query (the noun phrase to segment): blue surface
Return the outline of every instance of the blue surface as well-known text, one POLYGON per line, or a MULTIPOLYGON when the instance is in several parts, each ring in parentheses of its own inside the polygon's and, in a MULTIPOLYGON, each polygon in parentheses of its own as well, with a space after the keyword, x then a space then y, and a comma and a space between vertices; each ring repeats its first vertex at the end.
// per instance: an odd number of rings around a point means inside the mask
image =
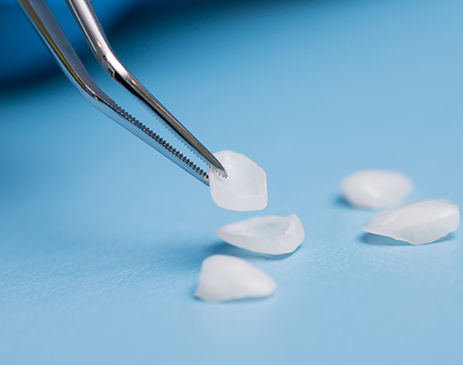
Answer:
MULTIPOLYGON (((270 202, 264 213, 240 213, 221 210, 211 200, 208 189, 88 105, 62 76, 0 96, 0 364, 358 364, 462 364, 463 354, 463 251, 461 230, 440 242, 416 247, 362 234, 362 226, 375 212, 350 209, 338 198, 339 182, 347 174, 360 168, 384 168, 402 171, 412 178, 417 186, 411 199, 444 197, 463 207, 463 144, 462 61, 463 4, 460 0, 344 1, 299 1, 236 3, 137 14, 136 29, 121 28, 112 38, 113 47, 127 67, 211 150, 232 149, 246 154, 267 170, 270 202), (276 294, 268 299, 220 304, 203 303, 193 298, 202 260, 215 252, 242 257, 270 274, 279 285, 276 294), (214 235, 216 227, 257 215, 297 213, 306 228, 306 240, 294 254, 284 258, 267 258, 226 245, 214 235)), ((144 117, 145 113, 91 62, 89 67, 99 84, 126 107, 144 117)))

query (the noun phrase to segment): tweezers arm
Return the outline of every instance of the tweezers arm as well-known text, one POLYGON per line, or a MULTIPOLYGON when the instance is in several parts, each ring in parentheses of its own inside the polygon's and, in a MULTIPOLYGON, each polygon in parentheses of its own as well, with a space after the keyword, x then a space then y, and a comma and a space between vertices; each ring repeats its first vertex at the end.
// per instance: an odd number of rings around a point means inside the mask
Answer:
POLYGON ((160 117, 162 122, 169 128, 197 153, 203 158, 213 167, 226 177, 226 173, 220 162, 207 150, 203 144, 199 141, 139 82, 122 64, 118 59, 110 46, 99 21, 89 0, 65 0, 68 5, 87 40, 87 41, 99 62, 106 72, 143 103, 153 112, 160 117))
POLYGON ((118 105, 101 90, 94 82, 90 76, 70 43, 44 0, 16 0, 19 4, 56 60, 59 66, 67 77, 84 97, 92 104, 111 118, 114 119, 116 113, 118 123, 126 125, 127 121, 121 121, 119 117, 121 117, 118 105))
POLYGON ((207 174, 174 149, 163 139, 121 108, 94 83, 72 46, 67 39, 48 6, 44 0, 17 0, 17 1, 51 52, 58 62, 58 64, 64 73, 77 89, 90 103, 130 132, 148 144, 180 167, 208 186, 209 182, 207 174))
POLYGON ((61 69, 69 79, 76 87, 88 100, 96 97, 101 90, 98 87, 92 80, 57 22, 51 11, 44 0, 16 0, 23 10, 52 54, 56 59, 61 69))

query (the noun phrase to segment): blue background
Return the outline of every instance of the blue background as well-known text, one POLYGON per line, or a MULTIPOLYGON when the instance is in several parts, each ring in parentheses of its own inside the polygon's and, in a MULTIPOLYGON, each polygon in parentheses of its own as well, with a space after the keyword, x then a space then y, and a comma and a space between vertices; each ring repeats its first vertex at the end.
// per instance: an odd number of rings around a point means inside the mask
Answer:
MULTIPOLYGON (((231 149, 245 154, 267 170, 270 203, 264 212, 239 213, 222 210, 213 204, 207 188, 90 106, 58 71, 40 82, 0 91, 0 364, 9 364, 358 364, 461 364, 463 359, 463 244, 460 230, 434 244, 415 246, 362 233, 361 227, 375 212, 349 208, 339 197, 339 181, 350 172, 365 168, 394 169, 408 174, 417 185, 411 199, 443 197, 463 206, 462 132, 463 50, 463 3, 459 0, 333 0, 325 1, 271 1, 200 3, 135 9, 109 36, 115 51, 134 75, 212 151, 231 149), (240 256, 270 274, 279 286, 269 299, 218 304, 204 303, 193 298, 202 259, 216 253, 240 256), (262 256, 226 245, 213 232, 222 225, 257 215, 297 213, 304 225, 307 239, 294 254, 284 257, 262 256)), ((91 57, 83 57, 96 82, 127 109, 147 121, 148 114, 105 75, 91 57)))

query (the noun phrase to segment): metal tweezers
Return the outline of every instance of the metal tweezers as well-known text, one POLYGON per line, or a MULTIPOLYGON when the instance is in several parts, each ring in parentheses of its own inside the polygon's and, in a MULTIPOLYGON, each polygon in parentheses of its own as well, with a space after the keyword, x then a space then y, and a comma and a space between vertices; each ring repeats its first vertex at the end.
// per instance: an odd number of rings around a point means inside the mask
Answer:
MULTIPOLYGON (((83 96, 93 105, 112 119, 193 176, 209 186, 209 175, 165 140, 120 107, 96 85, 88 73, 44 0, 16 0, 19 4, 57 61, 63 72, 83 96)), ((204 161, 211 168, 222 176, 227 177, 226 171, 221 164, 180 122, 149 93, 122 64, 115 55, 110 46, 98 19, 89 0, 65 0, 94 54, 105 71, 114 79, 158 116, 165 126, 204 161)))

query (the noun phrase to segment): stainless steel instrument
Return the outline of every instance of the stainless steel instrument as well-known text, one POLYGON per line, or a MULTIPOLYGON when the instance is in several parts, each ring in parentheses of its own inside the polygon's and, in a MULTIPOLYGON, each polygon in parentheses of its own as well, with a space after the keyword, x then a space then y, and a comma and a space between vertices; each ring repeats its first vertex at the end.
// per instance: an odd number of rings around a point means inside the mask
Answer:
MULTIPOLYGON (((153 131, 124 110, 119 106, 97 86, 88 73, 44 0, 16 0, 20 5, 55 58, 64 73, 79 91, 90 103, 133 134, 148 144, 190 174, 207 185, 209 184, 208 174, 190 159, 153 131)), ((89 0, 66 0, 68 6, 99 63, 110 76, 157 115, 162 123, 182 142, 211 168, 225 178, 227 174, 220 162, 155 98, 151 94, 122 64, 115 55, 110 46, 99 21, 89 0)))

